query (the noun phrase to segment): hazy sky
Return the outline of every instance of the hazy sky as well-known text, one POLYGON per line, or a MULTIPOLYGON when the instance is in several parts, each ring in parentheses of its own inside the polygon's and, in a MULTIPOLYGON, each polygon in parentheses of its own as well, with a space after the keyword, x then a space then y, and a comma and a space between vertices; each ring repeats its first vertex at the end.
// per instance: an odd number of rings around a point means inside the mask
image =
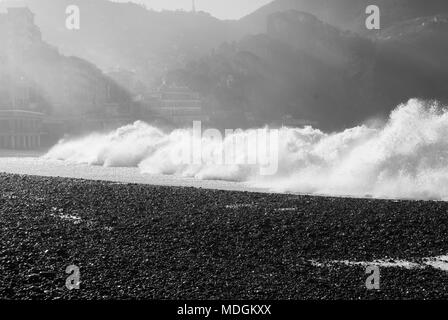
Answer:
MULTIPOLYGON (((254 11, 258 8, 272 1, 273 0, 195 0, 197 10, 209 12, 212 15, 221 19, 237 19, 254 11)), ((130 1, 144 3, 148 8, 152 8, 156 10, 166 9, 167 10, 174 10, 178 9, 191 10, 192 6, 192 0, 114 0, 112 1, 128 2, 130 1)))
MULTIPOLYGON (((260 7, 274 0, 195 0, 196 4, 196 9, 199 11, 205 11, 220 19, 238 19, 254 11, 260 7)), ((149 8, 157 10, 174 10, 181 9, 190 11, 192 7, 192 0, 111 0, 109 1, 124 2, 129 2, 144 3, 149 8)), ((17 1, 20 2, 20 0, 0 0, 0 3, 5 2, 17 1)))

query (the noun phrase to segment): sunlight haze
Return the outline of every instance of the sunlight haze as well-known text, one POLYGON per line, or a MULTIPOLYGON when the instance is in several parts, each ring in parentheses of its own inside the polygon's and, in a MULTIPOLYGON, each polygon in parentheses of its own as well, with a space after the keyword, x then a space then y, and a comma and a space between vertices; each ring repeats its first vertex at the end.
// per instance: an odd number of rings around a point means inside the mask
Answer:
MULTIPOLYGON (((196 0, 196 11, 205 11, 218 18, 223 19, 238 19, 254 11, 260 7, 272 1, 270 0, 196 0)), ((134 0, 133 2, 145 4, 148 9, 161 10, 186 10, 188 11, 192 9, 192 0, 134 0)), ((119 2, 128 2, 131 0, 113 0, 119 2)))

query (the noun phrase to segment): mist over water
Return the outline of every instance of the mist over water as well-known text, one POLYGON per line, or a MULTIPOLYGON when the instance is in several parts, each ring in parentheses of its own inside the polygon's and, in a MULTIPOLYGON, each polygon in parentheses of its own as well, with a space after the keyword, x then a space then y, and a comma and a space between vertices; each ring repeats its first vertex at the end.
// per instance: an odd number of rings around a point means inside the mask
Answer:
POLYGON ((247 146, 248 138, 254 130, 247 130, 226 137, 222 143, 202 137, 202 149, 205 154, 203 164, 186 164, 176 160, 173 155, 179 154, 184 147, 186 137, 193 135, 189 129, 179 129, 168 133, 142 122, 136 122, 106 134, 93 134, 81 138, 61 141, 46 154, 44 158, 112 167, 139 167, 142 173, 164 174, 215 180, 244 181, 257 187, 268 188, 273 191, 342 196, 448 200, 448 110, 437 103, 412 100, 399 106, 391 113, 387 122, 379 126, 362 125, 340 132, 328 134, 312 127, 296 128, 283 128, 279 129, 278 162, 278 172, 271 176, 261 176, 256 165, 244 164, 251 151, 247 146), (227 146, 235 143, 234 165, 219 165, 210 160, 227 146))

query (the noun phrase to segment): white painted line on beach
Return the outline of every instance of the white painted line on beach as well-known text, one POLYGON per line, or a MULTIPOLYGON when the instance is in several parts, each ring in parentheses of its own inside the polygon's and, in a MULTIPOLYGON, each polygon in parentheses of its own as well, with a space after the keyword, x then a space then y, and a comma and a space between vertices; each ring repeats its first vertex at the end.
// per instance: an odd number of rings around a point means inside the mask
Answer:
POLYGON ((81 223, 81 218, 77 216, 63 213, 63 208, 59 209, 55 207, 52 208, 53 213, 50 214, 50 216, 62 219, 62 220, 66 220, 71 221, 75 224, 77 224, 81 223))
POLYGON ((444 271, 448 271, 448 255, 433 257, 423 258, 421 263, 407 261, 405 260, 392 260, 390 259, 386 260, 362 261, 336 260, 322 262, 315 260, 308 260, 312 265, 318 267, 326 267, 330 265, 340 264, 348 266, 376 266, 388 268, 402 268, 410 270, 415 269, 422 269, 429 266, 430 267, 444 271))
POLYGON ((6 192, 1 194, 1 198, 9 200, 13 199, 17 199, 19 197, 12 192, 6 192))
POLYGON ((228 209, 233 209, 248 208, 256 206, 255 204, 233 204, 229 205, 226 205, 225 208, 228 209))
POLYGON ((445 271, 448 271, 448 255, 446 255, 442 256, 435 257, 429 258, 425 258, 424 261, 425 264, 437 269, 445 271))
POLYGON ((343 264, 349 266, 368 266, 372 265, 389 268, 397 268, 414 269, 423 268, 425 267, 420 264, 403 260, 377 260, 369 262, 363 261, 358 262, 354 261, 343 260, 339 261, 335 260, 337 261, 331 261, 331 264, 343 264))
MULTIPOLYGON (((257 206, 257 204, 231 204, 224 207, 227 209, 235 209, 248 208, 252 208, 257 206)), ((274 209, 274 212, 294 212, 298 210, 298 208, 296 207, 290 207, 286 208, 278 208, 274 209)))
POLYGON ((293 208, 279 208, 274 210, 274 211, 279 212, 293 212, 299 209, 297 208, 291 207, 293 208))

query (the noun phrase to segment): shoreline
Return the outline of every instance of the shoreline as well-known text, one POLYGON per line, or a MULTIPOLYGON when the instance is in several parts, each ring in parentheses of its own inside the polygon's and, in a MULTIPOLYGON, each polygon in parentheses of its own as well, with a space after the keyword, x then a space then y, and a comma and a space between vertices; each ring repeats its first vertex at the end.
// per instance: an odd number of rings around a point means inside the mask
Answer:
POLYGON ((22 158, 20 157, 27 158, 37 158, 42 156, 45 155, 48 150, 40 149, 42 150, 16 150, 0 149, 0 158, 8 157, 13 158, 22 158))
POLYGON ((310 299, 373 299, 448 298, 448 272, 428 267, 414 269, 381 267, 381 290, 373 291, 365 289, 365 265, 335 264, 330 261, 388 261, 393 259, 413 262, 429 257, 441 256, 448 253, 448 203, 439 202, 338 198, 331 198, 285 194, 274 194, 134 184, 126 184, 76 179, 0 174, 0 298, 7 299, 310 299), (65 268, 70 265, 78 265, 81 273, 81 289, 70 291, 65 288, 65 268))
MULTIPOLYGON (((191 181, 198 181, 206 183, 204 184, 211 183, 238 184, 242 184, 242 182, 231 182, 223 180, 211 180, 207 179, 199 180, 192 178, 179 177, 180 180, 184 180, 187 184, 157 184, 157 182, 133 181, 125 181, 97 178, 90 178, 66 176, 50 175, 43 175, 28 173, 17 173, 5 172, 0 170, 0 174, 23 176, 42 178, 58 178, 75 180, 80 181, 89 181, 101 183, 107 183, 127 185, 134 185, 133 184, 145 186, 182 188, 191 188, 203 190, 220 191, 227 191, 259 194, 278 195, 312 197, 321 198, 350 199, 388 201, 395 202, 448 202, 448 200, 428 199, 396 198, 380 198, 369 196, 332 195, 318 194, 312 194, 293 192, 277 192, 267 189, 257 188, 253 188, 243 185, 239 188, 226 188, 203 185, 205 186, 190 184, 187 183, 191 181)), ((178 177, 171 175, 160 175, 142 174, 142 176, 155 177, 163 176, 166 177, 178 177)), ((128 167, 107 167, 111 169, 131 169, 128 167)), ((93 168, 98 168, 98 166, 89 166, 93 168)))
POLYGON ((143 173, 136 167, 109 167, 75 163, 58 160, 51 160, 45 159, 31 155, 23 157, 18 156, 14 157, 4 156, 0 155, 0 173, 11 174, 26 175, 40 177, 49 177, 73 179, 81 179, 102 182, 108 182, 126 184, 136 184, 158 186, 191 187, 203 189, 248 192, 254 193, 277 194, 320 197, 325 198, 359 199, 372 200, 399 201, 397 202, 407 201, 448 202, 448 200, 425 198, 420 198, 374 197, 370 195, 357 196, 353 195, 308 194, 299 192, 275 190, 264 186, 257 186, 256 183, 249 181, 237 181, 197 179, 189 177, 182 177, 177 175, 147 174, 143 173))

